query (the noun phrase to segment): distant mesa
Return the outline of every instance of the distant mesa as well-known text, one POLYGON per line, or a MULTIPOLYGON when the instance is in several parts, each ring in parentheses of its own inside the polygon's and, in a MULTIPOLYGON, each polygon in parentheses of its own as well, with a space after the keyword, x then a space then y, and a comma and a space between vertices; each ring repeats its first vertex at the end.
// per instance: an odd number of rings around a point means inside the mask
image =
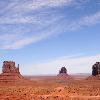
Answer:
POLYGON ((2 69, 2 73, 0 75, 0 83, 1 83, 5 84, 3 83, 12 84, 10 83, 14 84, 15 82, 15 84, 23 82, 26 82, 26 79, 20 74, 19 67, 19 63, 17 67, 15 66, 15 62, 11 61, 4 61, 3 64, 2 69))
POLYGON ((66 67, 61 67, 60 71, 59 69, 59 74, 56 76, 59 78, 72 79, 72 77, 68 75, 66 67))
POLYGON ((67 73, 67 69, 64 67, 62 67, 60 71, 59 69, 59 74, 58 75, 62 76, 69 75, 67 73))
POLYGON ((95 79, 100 80, 100 62, 96 62, 92 67, 92 76, 90 76, 86 79, 95 79))
POLYGON ((19 69, 19 63, 17 68, 15 65, 15 62, 11 61, 4 61, 3 63, 2 72, 5 73, 16 73, 20 74, 19 69))
POLYGON ((92 75, 95 76, 100 74, 100 62, 96 62, 92 67, 92 75))

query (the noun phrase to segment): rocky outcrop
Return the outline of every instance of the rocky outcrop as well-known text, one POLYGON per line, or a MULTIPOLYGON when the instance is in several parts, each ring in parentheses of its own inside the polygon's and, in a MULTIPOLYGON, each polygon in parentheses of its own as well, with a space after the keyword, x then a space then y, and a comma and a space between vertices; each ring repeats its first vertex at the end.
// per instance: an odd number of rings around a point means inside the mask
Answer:
POLYGON ((58 73, 57 78, 64 79, 72 79, 72 77, 68 75, 66 67, 62 67, 59 71, 59 75, 58 73))
POLYGON ((95 76, 100 74, 100 62, 96 62, 92 67, 92 75, 95 76))
POLYGON ((23 83, 27 81, 26 80, 20 73, 19 68, 19 63, 17 68, 15 65, 15 62, 11 61, 4 61, 3 64, 2 69, 2 73, 0 75, 0 83, 5 84, 15 84, 23 82, 23 83))
POLYGON ((15 65, 15 62, 11 61, 5 61, 3 62, 2 73, 16 73, 20 74, 19 69, 19 63, 17 68, 15 65))
POLYGON ((92 67, 92 75, 87 78, 87 79, 96 80, 100 80, 100 62, 96 62, 92 67))
POLYGON ((67 69, 64 67, 63 66, 59 72, 59 74, 63 74, 61 73, 66 74, 67 74, 67 69))

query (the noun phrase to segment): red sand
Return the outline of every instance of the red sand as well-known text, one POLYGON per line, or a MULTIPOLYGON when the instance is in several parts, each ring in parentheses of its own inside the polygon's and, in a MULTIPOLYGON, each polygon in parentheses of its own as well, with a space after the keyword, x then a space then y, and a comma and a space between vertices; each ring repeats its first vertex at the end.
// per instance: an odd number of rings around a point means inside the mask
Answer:
POLYGON ((87 80, 82 78, 82 80, 80 75, 80 79, 76 80, 77 78, 78 77, 74 77, 74 79, 65 79, 59 78, 55 76, 50 77, 50 76, 45 77, 41 76, 42 77, 27 77, 29 80, 30 81, 26 82, 28 84, 25 84, 25 80, 24 82, 18 82, 21 84, 12 84, 10 85, 6 84, 2 86, 1 82, 0 85, 0 100, 100 100, 100 80, 91 79, 87 80), (31 82, 30 80, 31 79, 31 82))

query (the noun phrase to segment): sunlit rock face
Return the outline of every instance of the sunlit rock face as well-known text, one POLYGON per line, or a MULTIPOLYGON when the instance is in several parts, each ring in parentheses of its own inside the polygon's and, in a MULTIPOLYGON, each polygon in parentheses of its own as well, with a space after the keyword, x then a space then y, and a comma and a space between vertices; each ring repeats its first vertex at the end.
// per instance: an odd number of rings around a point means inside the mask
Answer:
POLYGON ((92 75, 95 76, 100 74, 100 62, 96 62, 92 67, 92 75))
POLYGON ((19 63, 17 68, 15 65, 15 62, 11 61, 5 61, 3 62, 2 73, 20 73, 19 70, 19 63))
POLYGON ((17 83, 25 79, 24 78, 20 73, 19 70, 19 63, 17 68, 15 65, 15 62, 11 61, 4 61, 3 64, 2 69, 2 73, 0 75, 0 84, 1 82, 4 83, 8 83, 6 84, 11 83, 17 83))

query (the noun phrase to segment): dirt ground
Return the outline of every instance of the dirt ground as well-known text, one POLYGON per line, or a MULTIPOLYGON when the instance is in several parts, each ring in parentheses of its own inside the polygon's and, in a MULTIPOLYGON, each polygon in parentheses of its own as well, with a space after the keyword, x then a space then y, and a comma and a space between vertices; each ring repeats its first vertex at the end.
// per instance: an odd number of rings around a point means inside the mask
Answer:
POLYGON ((11 84, 11 85, 7 83, 3 84, 0 83, 0 100, 100 100, 100 80, 88 80, 84 79, 86 78, 78 79, 74 77, 74 79, 70 79, 64 78, 65 79, 54 77, 49 77, 44 76, 46 77, 27 77, 30 81, 31 79, 31 83, 25 84, 24 83, 18 84, 11 84))

